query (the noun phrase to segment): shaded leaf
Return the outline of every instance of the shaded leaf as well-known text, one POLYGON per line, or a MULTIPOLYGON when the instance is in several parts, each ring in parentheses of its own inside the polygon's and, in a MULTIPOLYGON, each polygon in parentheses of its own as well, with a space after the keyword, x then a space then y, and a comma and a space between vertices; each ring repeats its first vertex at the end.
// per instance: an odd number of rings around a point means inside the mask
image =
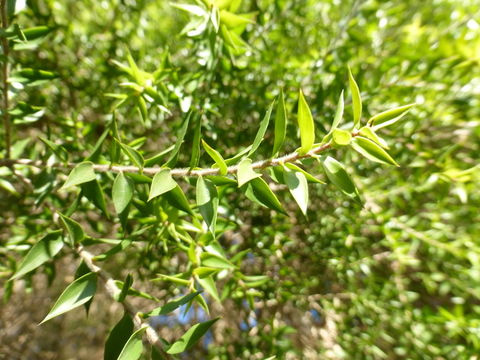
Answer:
POLYGON ((104 349, 104 360, 117 360, 120 353, 133 332, 134 328, 133 322, 129 314, 125 312, 123 316, 119 322, 114 326, 109 335, 106 341, 104 349))
POLYGON ((256 151, 263 140, 266 131, 270 120, 271 114, 273 108, 274 102, 272 102, 268 109, 266 114, 260 124, 260 126, 252 145, 252 146, 247 156, 251 155, 256 151))
POLYGON ((285 102, 284 96, 283 89, 281 89, 276 109, 275 119, 274 138, 274 144, 272 153, 272 157, 276 156, 280 150, 284 142, 286 133, 287 117, 285 102))
POLYGON ((332 183, 339 188, 342 192, 348 196, 359 200, 359 196, 358 191, 355 185, 342 164, 335 159, 329 156, 323 158, 322 163, 324 169, 327 176, 332 183))
POLYGON ((216 254, 210 254, 212 253, 203 252, 200 257, 202 265, 202 266, 218 268, 223 269, 234 269, 235 267, 233 264, 223 257, 220 256, 216 254))
POLYGON ((191 110, 188 114, 179 131, 175 145, 170 155, 170 156, 165 165, 167 167, 171 167, 175 166, 176 162, 177 162, 178 154, 182 144, 183 144, 184 138, 187 131, 191 116, 193 112, 191 110))
POLYGON ((199 176, 196 186, 196 202, 200 212, 210 231, 215 238, 215 229, 217 218, 217 213, 219 201, 218 194, 217 190, 214 184, 209 180, 199 176))
POLYGON ((325 184, 325 182, 315 177, 307 172, 303 169, 296 165, 292 163, 285 163, 285 165, 286 167, 295 171, 300 172, 306 177, 307 181, 312 182, 314 183, 325 184))
POLYGON ((85 236, 85 234, 80 224, 72 219, 60 213, 57 213, 60 215, 60 219, 65 227, 69 235, 71 245, 78 243, 79 243, 84 240, 85 236))
POLYGON ((128 340, 125 344, 120 354, 119 355, 117 360, 136 360, 140 358, 142 354, 143 350, 143 346, 142 337, 143 333, 146 331, 147 327, 143 326, 132 334, 128 340))
POLYGON ((133 196, 134 190, 134 186, 131 180, 124 175, 123 172, 119 172, 116 177, 113 184, 112 191, 112 198, 115 209, 118 214, 122 213, 127 207, 131 200, 133 196))
POLYGON ((82 190, 82 194, 89 200, 108 217, 109 217, 107 210, 105 198, 103 190, 98 181, 94 180, 81 185, 82 190))
POLYGON ((191 293, 184 296, 175 300, 171 301, 160 307, 156 308, 148 313, 143 315, 144 318, 155 316, 164 315, 168 314, 174 311, 181 306, 185 305, 186 304, 192 300, 199 294, 201 293, 201 291, 197 291, 192 293, 191 293))
POLYGON ((275 210, 281 213, 286 214, 281 204, 266 182, 261 178, 255 178, 249 182, 246 186, 247 187, 245 193, 250 200, 268 208, 275 210))
POLYGON ((193 213, 191 209, 188 201, 182 189, 177 185, 174 189, 170 191, 165 194, 165 197, 169 204, 176 208, 185 212, 191 215, 193 215, 193 213))

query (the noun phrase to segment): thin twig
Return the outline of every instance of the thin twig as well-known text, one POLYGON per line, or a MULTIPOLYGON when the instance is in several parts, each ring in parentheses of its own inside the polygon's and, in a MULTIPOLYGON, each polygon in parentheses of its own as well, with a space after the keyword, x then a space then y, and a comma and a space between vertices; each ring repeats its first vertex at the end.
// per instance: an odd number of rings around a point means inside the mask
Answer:
MULTIPOLYGON (((157 348, 165 359, 171 359, 171 357, 164 349, 160 338, 155 329, 151 327, 148 323, 144 323, 131 303, 130 303, 125 299, 120 303, 123 305, 124 309, 131 317, 136 328, 147 327, 145 332, 148 343, 157 348)), ((93 255, 81 246, 77 246, 76 251, 89 269, 100 277, 104 283, 104 286, 108 294, 112 299, 116 299, 120 292, 120 290, 116 285, 112 277, 104 270, 93 263, 93 255)))
MULTIPOLYGON (((252 169, 261 169, 286 163, 291 163, 301 159, 310 158, 314 157, 323 152, 331 148, 331 144, 327 143, 314 148, 305 154, 301 154, 294 152, 278 158, 262 160, 256 162, 252 164, 252 169)), ((143 173, 149 175, 153 175, 164 169, 160 167, 148 167, 141 169, 135 166, 128 166, 101 164, 93 164, 93 169, 97 172, 110 172, 117 173, 121 172, 128 173, 143 173)), ((47 164, 43 161, 26 159, 0 159, 0 166, 24 165, 41 168, 49 167, 60 168, 73 168, 79 164, 75 163, 62 164, 64 163, 47 164)), ((177 177, 189 176, 192 177, 215 175, 220 175, 220 168, 194 169, 182 168, 171 169, 171 175, 177 177)), ((238 165, 232 165, 227 168, 227 174, 235 174, 238 169, 238 165)), ((352 132, 352 136, 357 136, 358 134, 352 132)))
MULTIPOLYGON (((5 137, 6 158, 10 158, 11 154, 11 128, 9 110, 8 83, 9 69, 8 65, 9 57, 9 45, 8 40, 5 34, 1 37, 1 41, 3 52, 3 57, 4 57, 1 70, 2 74, 2 87, 3 95, 2 112, 4 125, 5 137)), ((7 0, 1 0, 0 7, 2 27, 5 32, 8 27, 7 0)))

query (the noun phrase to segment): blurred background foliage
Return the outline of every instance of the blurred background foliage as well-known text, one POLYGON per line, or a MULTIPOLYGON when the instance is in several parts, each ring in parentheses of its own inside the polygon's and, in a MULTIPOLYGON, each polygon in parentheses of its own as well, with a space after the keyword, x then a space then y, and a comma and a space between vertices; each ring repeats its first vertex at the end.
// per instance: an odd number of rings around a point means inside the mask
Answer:
MULTIPOLYGON (((330 185, 311 185, 309 213, 305 218, 281 186, 277 193, 289 217, 255 206, 234 189, 225 188, 220 205, 219 227, 223 230, 219 240, 229 259, 245 249, 245 257, 239 262, 241 274, 218 279, 217 286, 223 301, 211 303, 211 315, 222 316, 205 341, 184 357, 195 359, 329 359, 478 359, 480 348, 480 204, 478 155, 480 151, 480 8, 475 0, 382 1, 368 0, 243 0, 234 12, 248 14, 250 21, 235 29, 216 32, 213 24, 164 0, 126 0, 78 1, 30 0, 15 20, 23 27, 47 26, 49 34, 26 44, 18 43, 12 57, 12 98, 19 110, 14 116, 14 156, 48 161, 51 153, 39 136, 59 145, 75 163, 90 155, 115 111, 121 140, 150 157, 172 146, 189 108, 198 110, 204 139, 228 158, 250 144, 269 103, 284 89, 289 117, 285 154, 298 147, 295 119, 298 87, 302 88, 312 110, 319 136, 328 132, 341 90, 348 88, 347 65, 351 67, 362 92, 365 117, 414 101, 418 105, 398 124, 382 131, 400 168, 372 164, 351 151, 335 150, 354 178, 365 202, 363 208, 330 185), (158 99, 131 84, 140 80, 126 70, 131 53, 145 84, 151 84, 158 99), (266 275, 269 279, 249 288, 240 276, 266 275), (50 76, 29 78, 23 69, 44 69, 50 76)), ((55 192, 66 177, 46 169, 32 177, 34 189, 14 181, 9 169, 1 168, 0 272, 6 297, 13 297, 0 311, 0 359, 88 359, 100 357, 107 331, 119 318, 118 308, 104 300, 94 301, 89 319, 79 313, 36 327, 79 263, 66 253, 67 260, 49 264, 23 282, 6 282, 19 259, 42 232, 51 229, 54 209, 66 210, 76 197, 55 192)), ((175 230, 150 225, 148 210, 130 216, 128 228, 148 245, 133 247, 104 263, 107 270, 120 280, 133 268, 136 281, 185 271, 186 254, 174 245, 175 230)), ((90 202, 77 203, 81 224, 99 237, 117 237, 120 232, 115 220, 100 213, 90 202)), ((157 297, 169 299, 183 293, 176 284, 146 282, 142 286, 157 297)), ((188 167, 194 134, 190 126, 176 166, 188 167)), ((273 132, 270 128, 255 158, 269 158, 273 142, 273 132)), ((179 317, 164 332, 169 340, 173 330, 190 322, 179 317)), ((113 177, 103 173, 105 193, 110 193, 113 177)), ((320 168, 314 163, 307 167, 312 174, 320 174, 320 168)), ((351 119, 351 102, 346 100, 346 120, 351 119)), ((106 149, 96 157, 99 162, 109 156, 106 149)), ((210 158, 201 156, 200 165, 208 167, 210 158)), ((204 316, 199 309, 191 318, 192 322, 204 316)))

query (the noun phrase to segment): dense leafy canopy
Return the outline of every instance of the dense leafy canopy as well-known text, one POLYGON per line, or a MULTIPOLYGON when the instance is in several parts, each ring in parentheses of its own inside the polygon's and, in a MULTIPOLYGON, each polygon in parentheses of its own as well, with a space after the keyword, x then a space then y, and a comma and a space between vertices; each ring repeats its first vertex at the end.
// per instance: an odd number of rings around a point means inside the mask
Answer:
POLYGON ((0 219, 0 281, 5 304, 0 310, 0 352, 12 359, 138 359, 431 359, 475 359, 480 351, 480 253, 479 184, 480 122, 480 27, 476 0, 395 1, 361 0, 338 1, 294 0, 111 0, 97 1, 19 0, 1 2, 1 66, 0 219))

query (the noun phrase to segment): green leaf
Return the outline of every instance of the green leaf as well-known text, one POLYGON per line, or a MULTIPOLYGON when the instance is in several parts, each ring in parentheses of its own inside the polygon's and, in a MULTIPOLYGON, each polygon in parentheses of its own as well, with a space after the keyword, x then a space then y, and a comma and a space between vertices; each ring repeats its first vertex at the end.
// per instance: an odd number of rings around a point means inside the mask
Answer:
POLYGON ((182 144, 183 144, 184 138, 187 131, 190 120, 192 116, 193 111, 190 111, 187 115, 187 116, 181 127, 177 136, 177 139, 173 150, 168 160, 165 165, 167 167, 174 167, 176 163, 178 158, 178 154, 182 144))
POLYGON ((96 261, 103 261, 115 254, 120 252, 124 250, 130 246, 133 242, 131 239, 125 239, 103 254, 100 254, 96 256, 94 256, 93 260, 96 261))
POLYGON ((215 238, 215 230, 217 218, 217 213, 219 201, 218 194, 217 190, 214 184, 209 180, 199 176, 196 186, 196 202, 200 212, 210 231, 215 238))
POLYGON ((299 150, 299 154, 305 154, 312 149, 315 139, 315 131, 313 118, 309 107, 305 99, 302 91, 300 89, 299 93, 298 114, 298 122, 300 130, 301 146, 299 150))
POLYGON ((153 310, 146 314, 143 314, 142 317, 146 318, 155 316, 164 315, 168 314, 174 311, 181 306, 185 305, 186 304, 192 300, 198 295, 202 292, 201 291, 198 291, 191 293, 184 296, 175 300, 171 301, 164 305, 153 310))
POLYGON ((242 186, 250 181, 255 178, 261 177, 261 174, 254 171, 252 167, 252 160, 248 158, 244 158, 238 165, 237 169, 237 173, 238 187, 242 186))
POLYGON ((286 214, 281 204, 266 182, 261 178, 255 178, 249 182, 246 186, 247 187, 245 193, 250 200, 268 208, 275 210, 281 213, 286 214))
MULTIPOLYGON (((213 276, 209 275, 209 276, 202 275, 202 277, 199 275, 197 278, 198 283, 217 301, 220 302, 220 300, 216 286, 213 276)), ((213 271, 219 271, 216 269, 210 269, 213 271)), ((196 268, 199 269, 201 268, 196 268)))
POLYGON ((276 156, 280 150, 284 142, 286 134, 287 116, 284 95, 283 90, 281 88, 279 98, 276 109, 275 119, 274 140, 274 144, 272 153, 272 157, 276 156))
POLYGON ((184 286, 188 286, 190 283, 190 281, 186 279, 178 277, 159 274, 159 278, 152 279, 151 281, 167 281, 172 282, 176 284, 184 286))
POLYGON ((171 169, 163 169, 156 173, 152 181, 148 201, 156 197, 172 190, 178 185, 171 175, 171 169))
POLYGON ((120 353, 133 332, 134 328, 133 322, 129 314, 125 312, 123 316, 119 322, 114 326, 109 335, 106 341, 104 351, 104 360, 117 360, 120 353))
POLYGON ((354 127, 358 128, 360 124, 360 122, 362 111, 362 102, 360 93, 359 88, 352 74, 350 67, 348 67, 348 72, 349 82, 352 99, 353 109, 354 123, 354 127))
MULTIPOLYGON (((234 28, 251 23, 255 23, 251 19, 246 16, 242 16, 225 10, 221 10, 220 15, 221 23, 226 25, 229 28, 234 28)), ((249 14, 244 14, 247 15, 249 14)))
POLYGON ((332 133, 332 139, 334 144, 340 146, 344 146, 349 145, 352 139, 352 136, 350 132, 345 130, 339 129, 334 129, 332 133))
POLYGON ((209 252, 205 252, 200 255, 200 257, 202 266, 217 268, 224 269, 234 269, 235 267, 233 264, 223 257, 217 254, 207 253, 209 252))
POLYGON ((62 230, 58 230, 47 234, 35 244, 30 249, 23 259, 14 275, 9 280, 13 280, 18 278, 37 268, 47 261, 51 259, 62 249, 63 245, 62 236, 61 238, 62 230))
POLYGON ((384 139, 378 136, 373 128, 368 126, 367 126, 360 128, 359 134, 373 141, 381 146, 385 149, 389 149, 388 145, 384 139))
POLYGON ((96 291, 97 278, 96 273, 90 272, 72 282, 62 293, 50 311, 40 324, 82 305, 92 299, 96 291))
POLYGON ((344 109, 344 92, 342 89, 337 105, 336 113, 330 130, 329 133, 331 133, 337 128, 341 121, 343 117, 344 109))
POLYGON ((226 175, 228 171, 228 167, 220 153, 211 147, 202 139, 202 144, 204 148, 211 158, 213 159, 220 170, 220 174, 222 175, 226 175))
POLYGON ((397 166, 399 166, 391 156, 380 146, 371 140, 360 136, 358 136, 353 139, 351 144, 354 150, 355 150, 367 158, 375 162, 397 166))
POLYGON ((89 200, 109 218, 109 215, 107 210, 105 198, 103 190, 98 181, 94 180, 81 185, 82 190, 82 194, 89 200))
POLYGON ((119 355, 117 360, 136 360, 140 358, 142 354, 143 350, 143 346, 142 337, 143 333, 146 331, 147 327, 143 326, 132 334, 124 346, 120 354, 119 355))
POLYGON ((117 295, 116 300, 119 302, 123 302, 125 299, 130 289, 133 284, 133 277, 130 275, 132 274, 127 274, 127 276, 125 280, 122 285, 120 293, 117 295))
POLYGON ((300 172, 306 177, 307 181, 315 183, 324 184, 325 184, 325 182, 315 177, 307 172, 303 169, 296 165, 292 163, 285 163, 285 165, 286 167, 295 171, 300 172))
POLYGON ((191 156, 190 160, 189 165, 192 168, 197 166, 199 161, 200 155, 200 150, 201 128, 201 116, 197 114, 195 118, 195 127, 193 137, 191 152, 191 156))
POLYGON ((96 178, 94 170, 93 163, 89 162, 83 162, 77 165, 70 173, 65 183, 60 190, 61 190, 84 183, 95 180, 96 178))
POLYGON ((345 194, 348 196, 359 200, 359 196, 358 191, 355 185, 342 164, 335 159, 329 156, 322 159, 322 165, 329 180, 336 186, 345 194))
POLYGON ((79 243, 83 241, 85 237, 85 234, 80 224, 72 219, 60 213, 57 213, 60 215, 60 219, 65 227, 69 235, 71 245, 79 243))
POLYGON ((297 203, 303 214, 306 216, 309 198, 308 187, 307 179, 303 173, 294 171, 285 166, 284 178, 286 184, 290 192, 297 203))
POLYGON ((198 341, 208 330, 219 318, 207 321, 196 324, 189 329, 181 338, 174 343, 168 348, 167 353, 172 354, 176 354, 181 353, 189 349, 198 342, 198 341))
POLYGON ((127 145, 119 142, 115 138, 115 142, 116 140, 120 146, 122 150, 129 158, 134 164, 136 166, 140 169, 143 169, 144 163, 144 159, 143 157, 138 151, 127 145))
POLYGON ((403 115, 411 108, 417 104, 413 103, 411 104, 410 104, 399 107, 385 111, 376 115, 372 117, 368 120, 368 125, 371 126, 378 124, 378 125, 384 123, 388 121, 396 118, 403 115))
POLYGON ((116 177, 113 184, 112 191, 112 198, 115 209, 118 214, 122 213, 127 207, 131 200, 133 196, 134 190, 134 186, 131 180, 124 175, 123 172, 119 172, 116 177))
POLYGON ((258 148, 262 141, 263 141, 266 130, 267 130, 271 115, 272 110, 273 108, 274 102, 272 102, 268 109, 266 114, 260 124, 260 126, 252 145, 252 146, 247 156, 249 156, 253 154, 258 148))
POLYGON ((181 188, 177 185, 174 189, 166 193, 165 196, 166 199, 169 203, 171 205, 178 209, 179 209, 191 215, 193 215, 193 213, 191 209, 187 199, 181 188))

